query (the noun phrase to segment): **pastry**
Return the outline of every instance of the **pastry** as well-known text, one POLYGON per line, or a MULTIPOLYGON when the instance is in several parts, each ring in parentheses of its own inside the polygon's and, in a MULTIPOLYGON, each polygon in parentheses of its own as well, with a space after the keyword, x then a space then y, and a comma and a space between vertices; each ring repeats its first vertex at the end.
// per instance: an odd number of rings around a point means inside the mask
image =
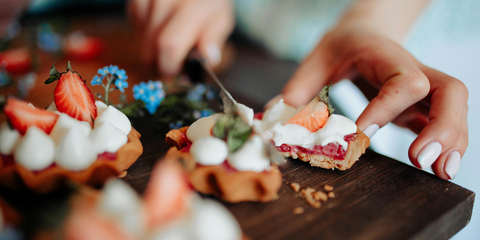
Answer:
POLYGON ((282 177, 276 165, 271 164, 265 143, 260 136, 252 131, 251 124, 253 120, 253 110, 241 104, 238 104, 236 113, 222 114, 217 114, 199 119, 189 127, 172 130, 166 135, 166 142, 173 146, 166 155, 180 159, 188 173, 189 180, 194 188, 201 193, 215 195, 224 200, 230 202, 254 201, 263 202, 268 202, 275 199, 282 182, 282 177))
POLYGON ((28 103, 14 98, 9 98, 4 108, 9 123, 2 123, 0 131, 0 184, 14 188, 26 187, 40 193, 50 192, 63 186, 67 179, 73 181, 94 185, 100 185, 109 177, 116 176, 130 167, 144 151, 139 139, 141 135, 132 127, 128 118, 115 107, 106 105, 100 101, 95 101, 92 94, 78 74, 70 69, 63 73, 57 73, 58 83, 54 93, 55 101, 45 110, 39 109, 28 103))
POLYGON ((300 109, 296 109, 284 103, 282 98, 263 113, 257 116, 253 123, 254 127, 266 138, 272 141, 283 156, 301 160, 310 163, 311 165, 328 169, 336 169, 345 170, 350 168, 359 158, 363 154, 370 143, 369 139, 356 125, 353 121, 341 115, 333 114, 333 110, 328 101, 328 96, 329 86, 327 86, 307 105, 300 109))
POLYGON ((72 210, 65 223, 65 239, 71 239, 82 240, 99 238, 106 239, 188 239, 211 240, 215 239, 230 240, 240 240, 244 238, 239 225, 231 213, 223 206, 214 200, 201 198, 193 193, 185 180, 183 171, 177 161, 168 158, 161 161, 154 170, 143 198, 138 195, 133 189, 121 180, 113 180, 108 182, 102 191, 98 191, 84 188, 72 201, 72 210))

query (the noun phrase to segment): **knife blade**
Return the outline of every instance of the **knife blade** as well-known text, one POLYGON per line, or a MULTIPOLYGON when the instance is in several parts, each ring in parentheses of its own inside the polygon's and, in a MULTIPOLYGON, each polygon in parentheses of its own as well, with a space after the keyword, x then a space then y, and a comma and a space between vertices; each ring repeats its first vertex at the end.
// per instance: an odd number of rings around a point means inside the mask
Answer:
MULTIPOLYGON (((199 62, 201 66, 220 88, 220 94, 219 94, 222 99, 224 111, 226 113, 235 113, 237 109, 237 102, 223 85, 210 66, 206 62, 206 61, 200 54, 197 50, 192 50, 189 57, 191 59, 193 59, 199 62)), ((279 153, 272 143, 263 137, 262 134, 259 134, 262 139, 264 143, 266 153, 271 162, 278 165, 285 163, 286 159, 279 153)))
POLYGON ((211 67, 207 64, 205 59, 200 55, 198 51, 194 50, 190 53, 191 58, 192 58, 198 61, 202 67, 220 88, 220 94, 219 94, 222 99, 224 109, 225 113, 232 113, 236 111, 237 102, 233 99, 232 95, 228 92, 214 72, 211 67))

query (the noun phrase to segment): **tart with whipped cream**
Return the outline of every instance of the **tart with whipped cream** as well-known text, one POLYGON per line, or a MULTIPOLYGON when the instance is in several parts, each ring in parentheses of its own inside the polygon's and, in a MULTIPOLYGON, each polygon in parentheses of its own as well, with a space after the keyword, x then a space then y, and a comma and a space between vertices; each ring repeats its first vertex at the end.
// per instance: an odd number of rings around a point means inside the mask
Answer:
POLYGON ((210 199, 203 199, 193 192, 184 177, 184 172, 176 160, 166 158, 160 161, 155 168, 143 197, 139 196, 133 189, 121 180, 114 180, 107 183, 102 191, 97 191, 84 188, 76 197, 72 198, 72 210, 66 220, 64 226, 65 239, 85 240, 90 239, 156 239, 160 240, 175 239, 222 240, 239 240, 244 239, 240 226, 232 214, 222 204, 210 199))
POLYGON ((78 74, 69 69, 64 73, 58 73, 57 77, 59 81, 55 90, 55 100, 46 110, 37 108, 26 102, 12 98, 8 99, 4 109, 8 122, 1 125, 0 132, 0 184, 16 188, 26 187, 38 192, 49 192, 63 186, 66 179, 92 185, 101 185, 108 177, 117 176, 130 167, 137 159, 143 151, 139 133, 133 129, 129 120, 125 115, 113 106, 108 106, 99 100, 95 102, 92 94, 78 74))
POLYGON ((310 163, 311 165, 328 169, 336 169, 345 170, 350 168, 359 158, 363 154, 370 143, 369 139, 356 125, 353 121, 341 115, 333 114, 333 109, 330 105, 328 99, 329 86, 327 86, 307 105, 301 109, 297 109, 284 103, 283 98, 274 104, 262 114, 256 116, 253 125, 266 138, 272 141, 283 156, 301 160, 310 163))
POLYGON ((241 104, 238 104, 236 113, 216 114, 199 119, 189 127, 173 130, 167 133, 166 140, 172 147, 167 154, 182 160, 183 165, 187 171, 192 186, 198 191, 205 194, 213 194, 228 202, 256 201, 261 202, 268 202, 275 199, 282 182, 282 178, 277 166, 271 163, 267 147, 262 138, 253 132, 251 125, 253 121, 253 110, 241 104))

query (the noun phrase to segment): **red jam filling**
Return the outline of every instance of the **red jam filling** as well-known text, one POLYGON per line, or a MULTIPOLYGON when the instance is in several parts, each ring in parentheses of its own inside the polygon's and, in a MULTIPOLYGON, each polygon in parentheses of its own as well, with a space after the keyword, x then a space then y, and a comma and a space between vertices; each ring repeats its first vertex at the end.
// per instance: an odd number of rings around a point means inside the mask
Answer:
POLYGON ((116 151, 115 153, 108 152, 104 152, 104 153, 98 155, 97 158, 98 160, 113 161, 116 159, 117 159, 117 155, 116 151))
MULTIPOLYGON (((282 145, 277 147, 278 150, 282 152, 290 152, 291 154, 298 155, 297 152, 308 154, 324 155, 334 159, 335 160, 344 160, 346 152, 339 143, 330 143, 324 146, 320 145, 315 145, 311 147, 307 148, 299 146, 293 145, 282 144, 282 145)), ((345 135, 344 140, 349 143, 355 139, 356 133, 345 135)))

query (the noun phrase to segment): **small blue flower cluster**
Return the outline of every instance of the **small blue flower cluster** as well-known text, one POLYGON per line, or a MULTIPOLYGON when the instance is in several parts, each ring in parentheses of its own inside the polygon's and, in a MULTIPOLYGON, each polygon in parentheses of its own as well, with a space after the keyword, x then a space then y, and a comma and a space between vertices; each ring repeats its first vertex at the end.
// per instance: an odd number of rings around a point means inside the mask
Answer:
POLYGON ((153 115, 165 97, 165 92, 163 89, 163 85, 161 81, 152 81, 151 79, 148 83, 142 82, 139 84, 133 86, 133 97, 137 100, 141 100, 145 103, 145 107, 149 113, 153 115))
POLYGON ((211 87, 207 86, 203 84, 198 84, 188 92, 187 99, 190 101, 201 101, 203 98, 204 93, 206 95, 204 96, 208 99, 206 100, 212 100, 215 96, 215 94, 211 87))
POLYGON ((97 74, 99 75, 95 75, 91 82, 92 85, 101 85, 104 79, 107 78, 107 80, 108 84, 113 82, 118 89, 122 92, 124 92, 124 88, 128 88, 128 82, 126 81, 128 78, 124 69, 119 69, 118 66, 112 65, 108 66, 106 66, 102 68, 98 69, 97 74))

